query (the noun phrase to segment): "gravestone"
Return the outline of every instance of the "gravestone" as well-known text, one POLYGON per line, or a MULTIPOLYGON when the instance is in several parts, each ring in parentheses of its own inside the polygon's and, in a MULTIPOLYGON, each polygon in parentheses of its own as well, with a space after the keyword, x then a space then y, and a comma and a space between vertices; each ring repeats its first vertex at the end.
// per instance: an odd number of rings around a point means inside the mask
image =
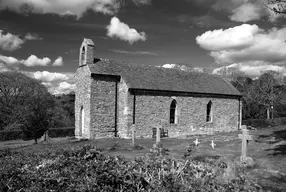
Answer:
POLYGON ((237 176, 237 172, 235 163, 231 161, 231 160, 225 157, 222 157, 217 160, 215 164, 215 170, 216 180, 222 183, 227 183, 236 178, 237 176))
POLYGON ((136 143, 135 145, 136 134, 135 136, 136 127, 135 129, 135 124, 133 124, 131 125, 132 139, 132 145, 131 143, 132 147, 135 147, 136 143))
POLYGON ((157 127, 156 138, 156 143, 154 143, 152 149, 151 147, 150 152, 154 155, 159 155, 161 156, 166 154, 166 149, 163 148, 163 144, 161 142, 161 131, 162 127, 161 125, 157 127))
POLYGON ((161 141, 161 132, 162 126, 161 125, 157 127, 156 138, 156 144, 159 144, 161 141))
POLYGON ((249 166, 253 166, 254 163, 252 158, 251 157, 247 157, 247 147, 248 141, 253 140, 252 136, 250 134, 249 136, 249 131, 245 128, 243 129, 242 130, 242 134, 239 134, 238 136, 240 140, 241 138, 242 142, 242 146, 241 151, 240 162, 249 166))

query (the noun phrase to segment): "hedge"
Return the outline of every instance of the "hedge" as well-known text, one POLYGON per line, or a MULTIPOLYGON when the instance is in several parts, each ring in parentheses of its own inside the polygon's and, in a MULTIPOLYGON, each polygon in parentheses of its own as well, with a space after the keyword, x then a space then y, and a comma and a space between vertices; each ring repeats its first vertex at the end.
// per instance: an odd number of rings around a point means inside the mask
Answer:
POLYGON ((22 131, 0 131, 0 141, 15 140, 22 139, 22 131))
POLYGON ((48 136, 52 138, 61 137, 73 137, 74 135, 75 128, 73 127, 69 127, 65 128, 50 128, 48 132, 48 136))
MULTIPOLYGON (((61 137, 70 137, 74 136, 74 132, 75 128, 73 127, 66 127, 64 128, 50 128, 48 131, 48 136, 52 138, 61 137)), ((22 131, 18 130, 14 130, 16 131, 0 131, 0 141, 15 140, 23 139, 22 131)))
POLYGON ((250 126, 258 128, 265 128, 271 126, 285 125, 286 123, 286 117, 279 117, 281 118, 267 119, 253 119, 243 120, 242 123, 244 125, 250 126))

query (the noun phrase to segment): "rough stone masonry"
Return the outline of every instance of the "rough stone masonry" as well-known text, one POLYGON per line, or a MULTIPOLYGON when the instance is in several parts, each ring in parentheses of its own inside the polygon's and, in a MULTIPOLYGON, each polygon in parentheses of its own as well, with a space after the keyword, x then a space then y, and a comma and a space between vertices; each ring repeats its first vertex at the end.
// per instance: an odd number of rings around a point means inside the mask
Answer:
POLYGON ((240 129, 241 123, 241 111, 242 107, 241 98, 241 94, 227 81, 217 76, 205 73, 191 72, 175 69, 169 69, 152 65, 147 65, 128 63, 106 59, 98 59, 99 56, 95 57, 95 45, 93 41, 89 39, 84 39, 80 47, 79 64, 76 74, 75 128, 75 137, 91 139, 111 137, 131 138, 132 134, 131 128, 134 123, 136 126, 136 137, 152 137, 152 130, 160 125, 163 120, 165 122, 163 129, 168 131, 168 137, 179 137, 188 135, 203 134, 207 134, 210 127, 214 132, 231 131, 240 129))

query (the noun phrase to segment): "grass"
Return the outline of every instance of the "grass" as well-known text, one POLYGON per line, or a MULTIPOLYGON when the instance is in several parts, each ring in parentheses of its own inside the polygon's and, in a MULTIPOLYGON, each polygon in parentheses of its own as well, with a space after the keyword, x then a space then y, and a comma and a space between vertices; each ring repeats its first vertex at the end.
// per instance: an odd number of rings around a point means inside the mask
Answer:
MULTIPOLYGON (((257 165, 252 168, 247 170, 249 179, 256 181, 266 191, 286 191, 286 126, 279 126, 258 130, 251 130, 249 134, 253 135, 254 140, 249 142, 248 147, 248 156, 252 157, 257 165)), ((48 142, 44 142, 34 145, 32 141, 9 141, 0 143, 0 149, 8 148, 25 153, 35 153, 43 151, 44 149, 57 148, 61 148, 71 146, 77 146, 89 144, 94 145, 105 154, 116 155, 120 155, 131 158, 147 155, 156 139, 136 139, 136 144, 142 147, 142 149, 133 149, 131 146, 131 140, 115 138, 113 139, 101 139, 90 141, 80 140, 76 140, 72 138, 51 138, 48 142)), ((240 156, 241 150, 241 140, 237 138, 240 131, 228 133, 218 133, 214 135, 194 136, 186 139, 166 138, 162 138, 161 140, 165 148, 169 149, 168 155, 178 159, 183 157, 189 146, 198 137, 200 144, 195 150, 193 150, 188 158, 197 158, 207 156, 218 156, 225 157, 233 161, 240 156), (210 144, 212 139, 216 145, 213 150, 210 144)))

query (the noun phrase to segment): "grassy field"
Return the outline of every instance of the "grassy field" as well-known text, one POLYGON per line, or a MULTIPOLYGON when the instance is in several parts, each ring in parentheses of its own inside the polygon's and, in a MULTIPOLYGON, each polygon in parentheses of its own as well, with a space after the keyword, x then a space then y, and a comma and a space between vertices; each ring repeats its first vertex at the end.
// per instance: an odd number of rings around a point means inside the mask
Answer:
MULTIPOLYGON (((258 130, 251 130, 250 134, 254 136, 254 140, 249 142, 248 147, 248 156, 252 157, 256 164, 253 168, 247 169, 248 179, 255 181, 266 191, 286 191, 286 126, 279 126, 258 130)), ((40 152, 46 149, 64 148, 65 147, 85 145, 87 144, 94 145, 105 154, 114 155, 120 155, 129 158, 138 157, 147 155, 155 142, 155 139, 137 139, 136 144, 144 148, 137 150, 133 150, 130 146, 132 140, 120 139, 100 139, 92 141, 82 141, 71 138, 52 138, 47 141, 34 145, 32 141, 9 141, 0 143, 0 149, 8 148, 25 153, 33 153, 40 152)), ((211 136, 195 136, 183 139, 162 138, 162 141, 164 148, 168 149, 168 156, 179 159, 183 157, 189 146, 197 137, 200 141, 199 147, 192 151, 190 156, 186 157, 191 159, 195 157, 206 156, 213 156, 217 155, 223 157, 234 160, 241 155, 241 140, 237 138, 240 131, 236 131, 237 132, 215 134, 211 136), (216 145, 213 150, 210 144, 212 139, 216 145)))

